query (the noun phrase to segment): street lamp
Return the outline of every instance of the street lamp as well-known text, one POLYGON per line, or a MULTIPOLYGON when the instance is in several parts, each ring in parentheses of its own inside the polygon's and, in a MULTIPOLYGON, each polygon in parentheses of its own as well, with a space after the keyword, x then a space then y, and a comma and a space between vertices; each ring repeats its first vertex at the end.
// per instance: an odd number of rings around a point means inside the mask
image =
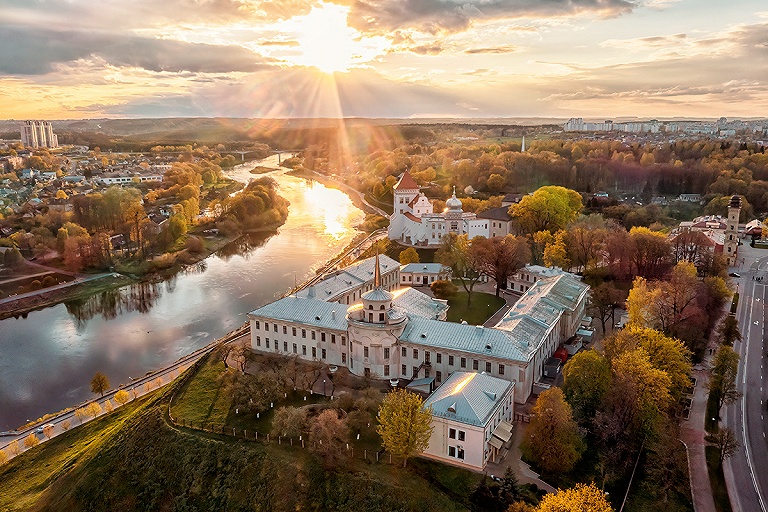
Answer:
POLYGON ((325 383, 326 385, 326 381, 324 378, 323 380, 323 395, 325 396, 326 392, 325 383))

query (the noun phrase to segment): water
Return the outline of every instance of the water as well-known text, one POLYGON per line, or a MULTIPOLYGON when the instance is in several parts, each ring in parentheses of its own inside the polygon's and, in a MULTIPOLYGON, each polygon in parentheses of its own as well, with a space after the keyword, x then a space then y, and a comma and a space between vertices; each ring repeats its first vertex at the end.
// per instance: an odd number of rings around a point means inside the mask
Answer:
MULTIPOLYGON (((354 228, 365 216, 343 193, 314 182, 286 175, 280 169, 267 174, 280 183, 279 193, 291 202, 287 220, 276 235, 253 235, 245 238, 163 283, 131 285, 81 301, 58 305, 28 314, 27 318, 0 320, 0 430, 14 428, 41 415, 73 405, 91 397, 90 379, 98 371, 105 373, 114 387, 173 361, 246 322, 246 313, 272 300, 289 289, 296 280, 300 282, 349 243, 357 232, 354 228)), ((244 182, 256 176, 247 172, 256 165, 277 168, 277 156, 235 167, 226 175, 244 182)))

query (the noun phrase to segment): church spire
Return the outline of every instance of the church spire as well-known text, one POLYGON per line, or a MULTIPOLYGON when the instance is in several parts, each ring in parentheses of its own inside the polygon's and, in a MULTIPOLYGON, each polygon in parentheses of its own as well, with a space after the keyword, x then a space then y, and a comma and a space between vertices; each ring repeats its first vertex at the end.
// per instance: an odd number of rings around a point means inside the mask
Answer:
POLYGON ((374 281, 374 288, 381 288, 381 280, 380 269, 379 256, 378 243, 377 245, 375 258, 374 281))

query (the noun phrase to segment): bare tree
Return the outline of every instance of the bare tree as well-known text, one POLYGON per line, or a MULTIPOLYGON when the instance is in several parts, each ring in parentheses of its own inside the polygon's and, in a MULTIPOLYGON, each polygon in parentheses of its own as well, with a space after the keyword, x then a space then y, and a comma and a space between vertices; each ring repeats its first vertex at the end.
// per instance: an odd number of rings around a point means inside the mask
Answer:
POLYGON ((720 428, 717 433, 707 437, 707 441, 713 446, 717 448, 719 456, 719 467, 722 467, 724 460, 734 455, 740 446, 733 431, 727 428, 720 428))
POLYGON ((310 428, 310 432, 311 450, 321 457, 326 468, 337 468, 348 456, 346 448, 348 431, 346 421, 340 419, 338 410, 334 409, 327 409, 317 416, 310 428))

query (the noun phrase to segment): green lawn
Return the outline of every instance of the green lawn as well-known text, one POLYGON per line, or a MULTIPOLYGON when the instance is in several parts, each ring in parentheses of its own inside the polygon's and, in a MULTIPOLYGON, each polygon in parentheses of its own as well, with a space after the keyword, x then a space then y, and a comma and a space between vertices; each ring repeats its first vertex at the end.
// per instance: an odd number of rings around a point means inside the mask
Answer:
POLYGON ((460 322, 463 320, 472 325, 481 325, 505 304, 505 300, 494 295, 475 291, 471 297, 471 304, 467 307, 467 294, 461 287, 459 292, 448 300, 449 308, 447 315, 447 320, 451 322, 460 322))
POLYGON ((731 512, 730 502, 724 478, 722 467, 719 467, 719 457, 717 448, 713 446, 705 446, 708 470, 715 506, 718 512, 731 512))

